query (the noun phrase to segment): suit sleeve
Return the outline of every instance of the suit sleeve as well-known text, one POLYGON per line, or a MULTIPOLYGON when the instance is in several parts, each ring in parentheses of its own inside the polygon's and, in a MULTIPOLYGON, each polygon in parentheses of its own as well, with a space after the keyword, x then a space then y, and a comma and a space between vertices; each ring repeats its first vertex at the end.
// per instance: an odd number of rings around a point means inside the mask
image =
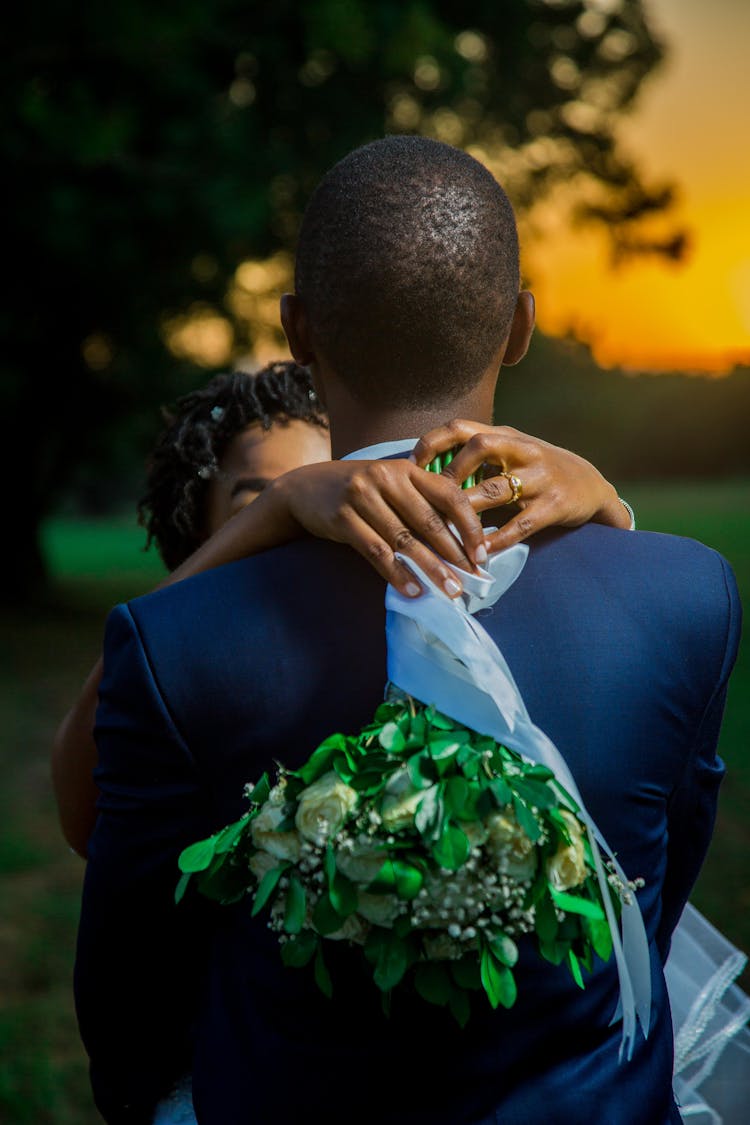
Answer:
POLYGON ((717 750, 726 700, 729 677, 735 662, 740 638, 742 614, 735 578, 727 562, 717 555, 722 571, 721 593, 718 600, 721 610, 713 624, 722 638, 718 668, 716 664, 710 693, 684 773, 670 800, 668 810, 668 831, 667 872, 662 895, 662 915, 657 940, 664 962, 668 955, 672 935, 704 862, 715 824, 719 786, 725 773, 725 766, 717 750))
POLYGON ((190 1035, 193 1009, 206 957, 209 914, 207 904, 187 900, 178 907, 173 903, 180 849, 211 831, 196 765, 161 696, 130 609, 120 605, 109 617, 105 639, 105 666, 96 726, 99 762, 94 775, 101 793, 97 823, 91 840, 84 887, 75 972, 76 1005, 82 1037, 91 1061, 91 1080, 97 1106, 109 1125, 145 1125, 151 1121, 155 1102, 190 1065, 190 1035))

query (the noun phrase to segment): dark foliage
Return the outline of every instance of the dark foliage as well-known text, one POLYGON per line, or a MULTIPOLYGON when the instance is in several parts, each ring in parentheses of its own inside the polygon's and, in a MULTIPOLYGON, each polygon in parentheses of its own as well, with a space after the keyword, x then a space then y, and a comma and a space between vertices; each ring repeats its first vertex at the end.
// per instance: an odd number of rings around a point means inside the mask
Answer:
MULTIPOLYGON (((556 146, 533 152, 511 188, 517 205, 525 208, 552 183, 581 174, 602 187, 595 217, 609 223, 616 244, 632 249, 631 220, 668 202, 668 191, 652 191, 616 147, 613 126, 660 55, 639 0, 623 0, 615 13, 597 18, 578 0, 432 0, 345 0, 248 4, 239 0, 130 0, 108 5, 84 0, 42 0, 15 9, 5 28, 12 46, 0 76, 0 119, 6 159, 6 272, 11 285, 2 307, 3 349, 0 397, 6 421, 6 462, 21 470, 5 516, 18 550, 2 587, 18 593, 43 577, 35 528, 84 466, 91 486, 132 448, 147 448, 156 405, 198 382, 163 346, 162 318, 199 304, 222 309, 228 279, 241 259, 293 244, 302 204, 325 169, 348 150, 387 131, 417 131, 492 150, 551 136, 556 146)), ((237 350, 251 343, 252 326, 237 324, 237 350)))

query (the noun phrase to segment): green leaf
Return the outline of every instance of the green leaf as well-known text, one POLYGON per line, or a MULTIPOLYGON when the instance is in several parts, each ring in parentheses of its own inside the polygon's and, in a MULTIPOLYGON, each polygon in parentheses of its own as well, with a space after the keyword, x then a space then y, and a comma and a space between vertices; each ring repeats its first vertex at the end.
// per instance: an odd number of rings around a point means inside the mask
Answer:
POLYGON ((248 798, 251 803, 258 805, 262 805, 267 799, 270 793, 271 786, 268 774, 265 771, 250 793, 248 798))
POLYGON ((444 796, 446 812, 458 819, 468 819, 465 814, 470 795, 470 786, 466 779, 460 775, 451 778, 445 783, 444 796))
POLYGON ((306 899, 305 890, 302 884, 296 876, 292 875, 289 880, 289 885, 286 896, 284 920, 284 930, 290 934, 298 934, 302 929, 304 923, 306 911, 306 899))
POLYGON ((379 728, 399 715, 403 710, 403 704, 387 701, 380 704, 375 711, 374 721, 370 726, 379 728))
POLYGON ((611 956, 613 947, 612 935, 606 918, 600 919, 584 918, 584 926, 596 954, 602 961, 608 961, 611 956))
POLYGON ((247 893, 247 878, 246 871, 241 867, 227 861, 226 857, 218 856, 208 870, 200 873, 196 876, 200 893, 211 900, 226 904, 240 901, 247 893))
POLYGON ((550 895, 555 905, 566 912, 581 915, 588 918, 599 920, 604 919, 604 911, 599 904, 590 900, 556 890, 550 886, 550 895))
POLYGON ((178 865, 181 872, 186 873, 194 873, 202 871, 209 867, 214 857, 216 842, 220 833, 206 839, 196 842, 184 849, 180 855, 178 865))
POLYGON ((252 822, 251 817, 247 814, 240 819, 240 820, 229 825, 218 834, 215 847, 215 853, 218 855, 224 854, 230 850, 252 822))
POLYGON ((511 937, 501 931, 488 940, 489 946, 496 959, 505 965, 512 968, 516 964, 519 955, 517 946, 511 937))
POLYGON ((367 936, 363 949, 366 958, 372 965, 376 964, 383 948, 391 940, 393 931, 386 928, 374 925, 367 936))
POLYGON ((432 854, 439 865, 450 870, 456 870, 462 866, 468 858, 471 850, 468 839, 461 829, 447 822, 439 839, 432 847, 432 854))
POLYGON ((477 990, 482 987, 481 982, 479 962, 474 954, 469 954, 456 961, 449 962, 452 977, 460 989, 477 990))
POLYGON ((514 787, 517 793, 527 804, 535 806, 540 809, 550 809, 557 806, 557 798, 550 786, 543 782, 518 778, 514 782, 514 787))
POLYGON ((357 910, 358 902, 358 896, 356 888, 350 879, 337 870, 329 885, 328 890, 330 901, 336 912, 346 918, 357 910))
POLYGON ((584 989, 585 987, 578 958, 575 954, 572 949, 569 949, 567 955, 568 964, 572 975, 579 988, 584 989))
POLYGON ((389 940, 385 941, 380 950, 374 972, 374 982, 381 991, 388 991, 400 982, 408 968, 409 956, 408 946, 404 940, 392 936, 389 940))
POLYGON ((444 815, 444 808, 441 796, 441 787, 436 784, 425 790, 417 806, 414 821, 415 827, 426 840, 434 840, 438 838, 441 832, 444 815))
POLYGON ((268 902, 276 890, 279 882, 284 873, 290 866, 289 861, 283 861, 280 865, 266 873, 263 877, 260 882, 253 901, 252 916, 256 916, 268 902))
POLYGON ((309 963, 315 953, 319 943, 319 938, 315 933, 309 930, 304 930, 298 935, 291 938, 280 946, 282 961, 287 967, 302 967, 309 963))
POLYGON ((526 772, 526 777, 537 779, 545 782, 554 778, 554 772, 546 766, 538 763, 529 767, 526 772))
POLYGON ((499 808, 503 808, 512 802, 512 792, 507 782, 502 777, 494 777, 488 783, 486 787, 490 790, 499 808))
POLYGON ((584 939, 581 950, 580 946, 578 956, 581 966, 590 974, 593 970, 593 950, 591 944, 588 939, 584 939))
POLYGON ((345 920, 333 907, 328 896, 323 895, 318 900, 313 910, 312 921, 317 932, 324 936, 339 930, 343 925, 345 920))
POLYGON ((401 915, 395 919, 391 931, 399 937, 407 937, 412 931, 412 922, 410 917, 407 913, 406 915, 401 915))
POLYGON ((453 720, 430 707, 426 713, 427 718, 429 725, 441 730, 451 731, 455 729, 456 725, 453 720))
POLYGON ((537 903, 535 913, 535 930, 540 940, 548 942, 553 941, 556 937, 559 925, 553 903, 548 893, 545 893, 544 897, 537 903))
POLYGON ((343 734, 337 733, 325 739, 313 752, 308 760, 295 774, 308 786, 331 768, 334 757, 345 750, 347 741, 343 734))
POLYGON ((448 1003, 452 989, 449 973, 442 964, 435 962, 421 962, 415 968, 414 981, 416 991, 427 1001, 438 1006, 444 1006, 448 1003))
POLYGON ((559 965, 564 961, 570 948, 570 942, 566 941, 539 941, 539 948, 541 955, 552 964, 559 965))
POLYGON ((330 999, 333 991, 331 978, 323 957, 322 947, 322 943, 318 942, 315 956, 314 967, 314 974, 316 982, 321 991, 330 999))
POLYGON ((406 740, 403 733, 396 722, 391 721, 385 724, 378 735, 378 740, 381 746, 386 750, 395 754, 399 753, 406 748, 406 740))
POLYGON ((445 734, 431 735, 428 742, 428 747, 431 757, 436 761, 454 757, 462 744, 458 739, 455 732, 445 734))
POLYGON ((192 873, 188 872, 183 872, 176 886, 174 896, 175 904, 179 904, 183 897, 192 876, 192 873))
POLYGON ((422 887, 424 880, 423 872, 417 867, 403 860, 395 859, 393 863, 396 877, 396 891, 399 897, 406 900, 410 900, 416 897, 422 887))
POLYGON ((411 718, 408 731, 407 742, 407 748, 414 749, 425 745, 426 729, 426 724, 424 716, 421 712, 411 718))
POLYGON ((469 998, 466 993, 457 988, 452 988, 449 1000, 449 1009, 461 1028, 465 1027, 470 1017, 471 1011, 469 998))
POLYGON ((427 751, 423 750, 411 756, 406 763, 410 779, 415 788, 429 788, 437 779, 437 769, 427 751))
POLYGON ((421 888, 424 880, 423 872, 416 866, 406 861, 388 856, 385 860, 376 878, 368 885, 367 890, 372 893, 387 893, 395 890, 399 897, 408 900, 414 898, 421 888))
POLYGON ((514 793, 512 802, 516 818, 519 825, 532 842, 537 841, 541 834, 541 829, 535 817, 527 805, 514 793))
POLYGON ((510 1008, 514 1004, 517 994, 514 978, 510 968, 498 962, 488 946, 484 946, 481 953, 480 964, 480 970, 482 985, 493 1009, 501 1005, 506 1008, 510 1008))
POLYGON ((333 762, 333 768, 342 781, 347 785, 352 784, 356 774, 349 765, 345 757, 339 755, 333 762))

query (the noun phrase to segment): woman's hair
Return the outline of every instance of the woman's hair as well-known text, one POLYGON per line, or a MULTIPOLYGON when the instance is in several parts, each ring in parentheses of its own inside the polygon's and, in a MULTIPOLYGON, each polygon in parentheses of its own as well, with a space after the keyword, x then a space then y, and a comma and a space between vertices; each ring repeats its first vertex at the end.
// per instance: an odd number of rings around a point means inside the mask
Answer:
POLYGON ((146 549, 154 540, 165 564, 172 571, 205 540, 205 507, 209 481, 219 472, 219 462, 231 439, 250 424, 257 423, 267 430, 276 422, 300 420, 327 430, 327 416, 313 388, 309 371, 292 362, 275 362, 254 374, 239 372, 217 375, 202 388, 178 399, 172 410, 162 410, 166 425, 156 442, 148 463, 146 490, 138 504, 138 521, 147 531, 146 549))

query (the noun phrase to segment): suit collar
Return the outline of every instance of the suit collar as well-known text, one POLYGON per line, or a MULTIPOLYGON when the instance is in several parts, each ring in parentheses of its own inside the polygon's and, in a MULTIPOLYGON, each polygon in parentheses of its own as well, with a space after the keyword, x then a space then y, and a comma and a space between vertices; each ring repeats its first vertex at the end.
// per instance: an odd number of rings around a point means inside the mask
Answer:
POLYGON ((409 454, 417 444, 417 438, 407 438, 398 440, 379 443, 356 450, 344 456, 340 460, 373 460, 405 456, 409 454))

